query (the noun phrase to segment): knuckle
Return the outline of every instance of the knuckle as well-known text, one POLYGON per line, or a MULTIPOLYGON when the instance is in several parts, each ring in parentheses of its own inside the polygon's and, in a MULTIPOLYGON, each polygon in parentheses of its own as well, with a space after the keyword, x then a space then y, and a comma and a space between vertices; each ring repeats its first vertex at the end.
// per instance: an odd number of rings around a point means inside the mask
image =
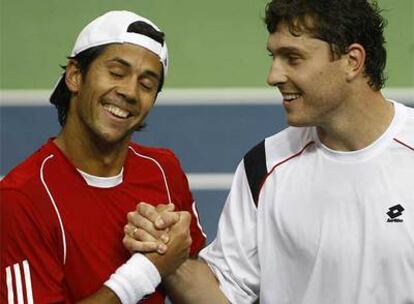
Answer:
POLYGON ((127 245, 127 238, 125 235, 122 240, 122 242, 124 246, 127 245))
POLYGON ((136 240, 140 240, 141 241, 145 239, 147 235, 147 234, 144 230, 140 229, 137 229, 134 233, 134 237, 136 240))
POLYGON ((144 216, 145 216, 146 210, 146 205, 145 207, 144 203, 140 203, 138 206, 137 211, 138 209, 138 213, 144 216))
POLYGON ((144 215, 144 214, 148 213, 151 209, 152 206, 147 204, 148 203, 140 203, 139 205, 139 209, 138 207, 140 213, 144 215))
POLYGON ((127 215, 127 220, 130 221, 131 221, 131 220, 133 216, 133 212, 128 212, 127 215))
POLYGON ((173 203, 169 203, 167 206, 167 210, 172 211, 174 211, 175 207, 175 204, 173 203))
POLYGON ((131 224, 136 225, 138 222, 138 214, 135 212, 129 212, 127 215, 128 223, 131 224))
POLYGON ((129 250, 133 250, 132 242, 131 242, 130 238, 126 237, 124 237, 122 241, 123 245, 129 250))
POLYGON ((188 223, 191 221, 191 216, 189 212, 187 211, 182 211, 181 215, 179 216, 182 218, 183 222, 188 223))
POLYGON ((166 204, 159 204, 156 206, 156 210, 159 212, 162 212, 168 208, 168 205, 166 204))
POLYGON ((148 205, 146 202, 145 202, 139 202, 138 204, 138 208, 141 208, 139 209, 144 208, 148 205))
POLYGON ((152 235, 152 236, 158 239, 160 239, 163 234, 164 234, 162 230, 155 230, 151 233, 152 235))
POLYGON ((173 213, 167 212, 163 212, 165 213, 160 214, 161 219, 163 220, 166 226, 168 226, 174 224, 176 222, 175 217, 176 215, 173 213))

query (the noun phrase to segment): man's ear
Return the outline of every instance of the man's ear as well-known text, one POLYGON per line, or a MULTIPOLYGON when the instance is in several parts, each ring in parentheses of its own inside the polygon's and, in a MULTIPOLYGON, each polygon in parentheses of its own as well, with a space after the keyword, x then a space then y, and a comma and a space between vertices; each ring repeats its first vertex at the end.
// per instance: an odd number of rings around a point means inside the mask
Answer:
POLYGON ((348 47, 348 51, 346 55, 347 57, 347 67, 346 80, 351 81, 364 72, 365 64, 366 54, 365 50, 363 46, 357 43, 353 43, 348 47))
POLYGON ((65 75, 65 81, 67 86, 69 90, 72 94, 77 94, 80 89, 81 84, 82 80, 82 74, 80 70, 79 66, 76 60, 72 59, 70 59, 67 65, 65 75))

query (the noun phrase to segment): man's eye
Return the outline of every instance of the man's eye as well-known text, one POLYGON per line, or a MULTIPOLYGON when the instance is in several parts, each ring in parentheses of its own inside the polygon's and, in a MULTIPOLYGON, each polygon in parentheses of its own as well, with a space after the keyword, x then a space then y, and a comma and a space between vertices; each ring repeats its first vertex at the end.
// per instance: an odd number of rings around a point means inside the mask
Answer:
POLYGON ((300 59, 303 58, 299 55, 291 55, 291 58, 294 59, 300 59))
POLYGON ((142 79, 141 84, 145 89, 152 90, 154 87, 155 86, 153 82, 149 80, 143 80, 142 79))
POLYGON ((157 87, 157 81, 154 80, 150 78, 145 78, 141 79, 140 83, 144 88, 148 90, 152 90, 157 87))
POLYGON ((110 74, 115 77, 118 78, 122 77, 124 75, 122 73, 114 71, 110 71, 110 74))
POLYGON ((287 56, 289 57, 287 58, 289 63, 292 64, 298 64, 300 62, 301 58, 300 56, 292 55, 291 56, 287 56))

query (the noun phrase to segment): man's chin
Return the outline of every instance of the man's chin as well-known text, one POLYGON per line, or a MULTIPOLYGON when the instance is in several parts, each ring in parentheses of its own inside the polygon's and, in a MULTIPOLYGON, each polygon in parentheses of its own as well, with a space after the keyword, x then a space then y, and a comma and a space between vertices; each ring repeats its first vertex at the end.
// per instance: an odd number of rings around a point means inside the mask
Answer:
POLYGON ((311 125, 299 120, 291 119, 288 118, 287 120, 287 124, 290 126, 295 127, 306 127, 311 126, 311 125))
POLYGON ((116 145, 130 140, 131 134, 124 134, 109 132, 104 132, 106 133, 101 133, 98 137, 97 135, 99 142, 100 140, 101 144, 108 145, 116 145))

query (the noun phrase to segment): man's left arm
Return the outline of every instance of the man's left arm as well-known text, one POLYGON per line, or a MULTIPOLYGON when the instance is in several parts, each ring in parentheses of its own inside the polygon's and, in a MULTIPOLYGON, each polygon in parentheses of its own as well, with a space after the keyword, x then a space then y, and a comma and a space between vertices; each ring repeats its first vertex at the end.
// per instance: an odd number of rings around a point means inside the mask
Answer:
POLYGON ((195 259, 189 258, 173 273, 163 280, 163 284, 169 297, 173 303, 188 304, 194 303, 203 304, 211 304, 209 303, 224 304, 229 303, 227 299, 220 289, 218 280, 217 279, 207 264, 201 259, 195 259))

